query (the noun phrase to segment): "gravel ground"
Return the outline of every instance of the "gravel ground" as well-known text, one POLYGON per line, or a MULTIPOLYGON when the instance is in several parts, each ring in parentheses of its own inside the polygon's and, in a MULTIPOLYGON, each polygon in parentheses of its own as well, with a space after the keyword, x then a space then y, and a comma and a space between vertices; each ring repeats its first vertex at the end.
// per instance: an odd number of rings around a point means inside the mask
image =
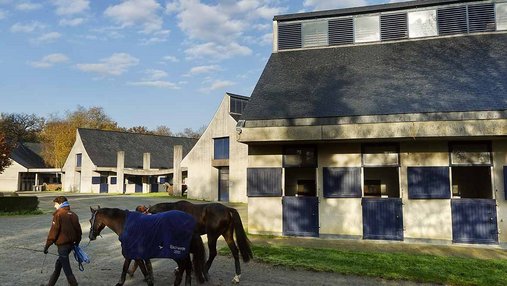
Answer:
MULTIPOLYGON (((0 217, 0 285, 7 286, 39 285, 47 282, 52 271, 55 260, 56 247, 52 245, 45 261, 42 251, 51 222, 52 205, 51 201, 57 195, 53 194, 38 194, 40 202, 40 209, 44 211, 45 215, 0 217)), ((254 262, 246 264, 242 263, 242 273, 240 285, 373 285, 423 285, 409 282, 389 281, 378 279, 305 271, 296 271, 254 262)), ((81 272, 77 269, 77 264, 72 258, 71 265, 80 285, 115 285, 119 279, 123 260, 121 253, 121 247, 116 234, 106 228, 99 237, 84 249, 91 258, 92 263, 85 265, 85 271, 81 272)), ((90 211, 88 206, 115 207, 133 210, 139 203, 148 205, 170 200, 165 198, 151 198, 130 196, 69 195, 69 200, 72 208, 79 216, 83 232, 82 247, 86 246, 88 240, 90 211)), ((218 256, 215 260, 210 271, 211 280, 204 285, 230 285, 234 274, 234 265, 233 258, 218 256)), ((174 277, 173 271, 176 266, 175 261, 164 259, 153 260, 155 285, 172 285, 174 277)), ((127 278, 125 285, 147 285, 142 281, 142 273, 138 270, 133 278, 127 278)), ((238 209, 246 224, 246 206, 239 206, 238 209)), ((63 270, 57 285, 67 285, 63 270)), ((226 243, 221 239, 219 243, 219 248, 226 243)), ((198 285, 194 279, 193 284, 198 285)))

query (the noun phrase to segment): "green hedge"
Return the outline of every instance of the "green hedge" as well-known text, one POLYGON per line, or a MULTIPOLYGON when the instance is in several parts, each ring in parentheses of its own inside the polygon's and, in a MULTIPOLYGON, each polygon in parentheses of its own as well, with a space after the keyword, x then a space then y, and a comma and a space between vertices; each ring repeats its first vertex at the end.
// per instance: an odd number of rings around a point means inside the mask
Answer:
POLYGON ((35 196, 24 196, 22 197, 0 197, 0 212, 10 212, 31 211, 35 211, 38 209, 39 199, 35 196))

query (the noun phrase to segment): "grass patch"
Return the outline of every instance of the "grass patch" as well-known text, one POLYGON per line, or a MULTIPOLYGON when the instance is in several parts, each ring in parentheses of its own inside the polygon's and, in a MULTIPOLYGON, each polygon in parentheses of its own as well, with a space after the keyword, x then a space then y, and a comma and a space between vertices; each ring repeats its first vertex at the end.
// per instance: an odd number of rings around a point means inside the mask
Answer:
MULTIPOLYGON (((254 257, 256 261, 284 267, 322 272, 330 272, 351 275, 374 277, 392 280, 406 280, 418 282, 435 283, 450 285, 507 285, 507 260, 486 260, 467 258, 439 256, 419 254, 348 251, 341 251, 336 249, 316 248, 307 248, 288 246, 252 246, 254 257)), ((226 246, 219 250, 220 255, 230 255, 230 251, 226 246)))
POLYGON ((0 216, 24 216, 35 215, 39 215, 44 214, 44 212, 38 209, 39 210, 26 211, 8 212, 0 212, 0 216))

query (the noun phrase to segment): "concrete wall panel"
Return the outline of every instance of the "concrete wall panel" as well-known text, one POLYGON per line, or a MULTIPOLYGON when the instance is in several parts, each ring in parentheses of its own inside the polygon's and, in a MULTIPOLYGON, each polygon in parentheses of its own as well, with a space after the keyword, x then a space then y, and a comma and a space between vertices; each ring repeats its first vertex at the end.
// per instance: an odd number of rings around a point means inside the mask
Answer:
POLYGON ((248 198, 248 230, 250 233, 263 234, 275 234, 279 235, 282 234, 283 228, 282 203, 282 199, 279 197, 269 198, 248 198))
POLYGON ((362 213, 361 198, 346 198, 342 199, 321 199, 319 206, 320 218, 319 216, 320 226, 320 235, 336 235, 348 237, 351 236, 362 236, 362 213))

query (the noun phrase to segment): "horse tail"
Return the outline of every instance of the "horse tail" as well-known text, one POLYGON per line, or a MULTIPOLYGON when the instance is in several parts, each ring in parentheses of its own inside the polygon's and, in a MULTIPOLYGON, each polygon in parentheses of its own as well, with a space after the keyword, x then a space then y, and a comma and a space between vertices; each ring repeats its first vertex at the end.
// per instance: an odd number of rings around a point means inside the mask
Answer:
POLYGON ((242 224, 241 218, 237 210, 233 208, 229 208, 233 221, 233 225, 236 237, 237 244, 244 262, 249 262, 253 258, 253 254, 250 246, 251 244, 250 240, 248 239, 242 224))
POLYGON ((204 273, 205 255, 205 250, 203 242, 201 237, 198 233, 194 233, 192 239, 191 245, 191 249, 193 254, 193 258, 192 262, 193 264, 194 272, 199 283, 204 283, 205 279, 204 273))

